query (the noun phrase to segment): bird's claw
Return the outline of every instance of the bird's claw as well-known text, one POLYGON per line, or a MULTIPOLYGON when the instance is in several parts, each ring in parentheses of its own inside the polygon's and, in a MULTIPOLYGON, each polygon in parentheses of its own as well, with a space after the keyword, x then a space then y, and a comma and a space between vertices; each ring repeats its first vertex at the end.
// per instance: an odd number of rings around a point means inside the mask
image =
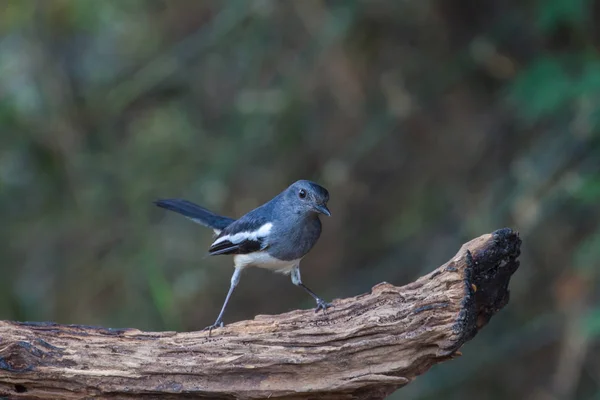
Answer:
POLYGON ((203 329, 201 330, 204 331, 208 331, 209 333, 209 337, 210 337, 212 330, 216 328, 223 327, 224 325, 222 321, 217 320, 214 324, 210 325, 203 329))
POLYGON ((317 306, 315 309, 315 313, 316 313, 321 310, 323 310, 325 313, 327 309, 328 308, 334 306, 330 303, 323 301, 325 300, 319 299, 317 301, 317 306))

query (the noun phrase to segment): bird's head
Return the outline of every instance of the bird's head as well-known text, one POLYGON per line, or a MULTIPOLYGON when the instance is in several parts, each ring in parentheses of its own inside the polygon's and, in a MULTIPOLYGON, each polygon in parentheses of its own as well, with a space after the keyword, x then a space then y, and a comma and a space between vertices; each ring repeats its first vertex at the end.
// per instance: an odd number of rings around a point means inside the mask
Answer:
POLYGON ((294 206, 301 212, 312 212, 332 216, 327 206, 327 203, 329 199, 329 193, 325 188, 313 182, 306 180, 299 180, 288 187, 285 192, 286 198, 293 202, 294 206))

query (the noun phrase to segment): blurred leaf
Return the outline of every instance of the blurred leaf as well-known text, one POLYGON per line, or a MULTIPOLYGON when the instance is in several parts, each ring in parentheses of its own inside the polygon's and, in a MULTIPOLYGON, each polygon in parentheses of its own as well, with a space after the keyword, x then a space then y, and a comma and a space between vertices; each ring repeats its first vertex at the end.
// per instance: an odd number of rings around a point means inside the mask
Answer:
POLYGON ((584 178, 584 183, 580 187, 578 191, 574 193, 574 197, 585 203, 595 203, 600 200, 600 175, 595 175, 584 178))
POLYGON ((524 70, 515 80, 510 90, 510 98, 517 108, 517 112, 524 118, 530 122, 553 114, 566 105, 569 100, 573 97, 574 92, 572 79, 566 73, 560 61, 555 58, 543 58, 532 63, 530 67, 524 70))
POLYGON ((538 9, 537 24, 542 31, 550 31, 555 29, 562 24, 567 24, 575 26, 583 23, 587 17, 590 4, 589 0, 539 0, 538 9))
MULTIPOLYGON (((580 109, 584 109, 587 113, 586 117, 587 123, 591 129, 591 133, 598 135, 600 126, 600 62, 595 54, 593 59, 583 59, 583 66, 580 79, 576 83, 575 90, 582 100, 580 109)), ((596 186, 600 184, 600 176, 596 180, 596 186)))
POLYGON ((583 59, 582 62, 583 66, 583 70, 580 78, 577 82, 576 88, 578 93, 588 95, 596 95, 600 94, 600 60, 594 58, 592 59, 583 59))
POLYGON ((584 325, 583 330, 589 335, 595 337, 600 335, 600 308, 595 308, 585 317, 583 321, 584 325))
POLYGON ((11 0, 7 1, 3 1, 0 5, 0 33, 10 32, 12 30, 20 28, 23 25, 31 21, 32 14, 35 8, 35 4, 33 1, 23 0, 11 0))

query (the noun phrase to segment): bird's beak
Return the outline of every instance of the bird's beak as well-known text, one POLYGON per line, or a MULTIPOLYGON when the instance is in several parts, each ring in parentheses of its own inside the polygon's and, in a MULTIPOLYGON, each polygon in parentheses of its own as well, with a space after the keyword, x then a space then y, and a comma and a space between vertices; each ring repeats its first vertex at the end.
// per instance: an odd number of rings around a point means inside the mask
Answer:
POLYGON ((331 216, 331 213, 325 204, 321 204, 323 205, 316 205, 314 208, 317 212, 323 214, 327 216, 331 216))

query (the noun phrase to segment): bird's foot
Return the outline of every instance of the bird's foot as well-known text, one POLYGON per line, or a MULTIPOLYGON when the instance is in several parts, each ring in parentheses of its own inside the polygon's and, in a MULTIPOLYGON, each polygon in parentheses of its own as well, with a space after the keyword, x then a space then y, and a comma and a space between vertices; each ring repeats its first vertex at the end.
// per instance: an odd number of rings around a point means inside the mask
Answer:
POLYGON ((215 323, 203 329, 202 331, 208 331, 209 333, 209 337, 210 337, 212 330, 216 328, 223 327, 224 325, 222 321, 220 320, 216 320, 215 323))
POLYGON ((323 300, 319 298, 315 301, 317 302, 317 306, 315 309, 315 313, 316 313, 321 310, 323 310, 325 313, 327 309, 327 308, 332 307, 334 306, 330 303, 326 302, 323 300))

